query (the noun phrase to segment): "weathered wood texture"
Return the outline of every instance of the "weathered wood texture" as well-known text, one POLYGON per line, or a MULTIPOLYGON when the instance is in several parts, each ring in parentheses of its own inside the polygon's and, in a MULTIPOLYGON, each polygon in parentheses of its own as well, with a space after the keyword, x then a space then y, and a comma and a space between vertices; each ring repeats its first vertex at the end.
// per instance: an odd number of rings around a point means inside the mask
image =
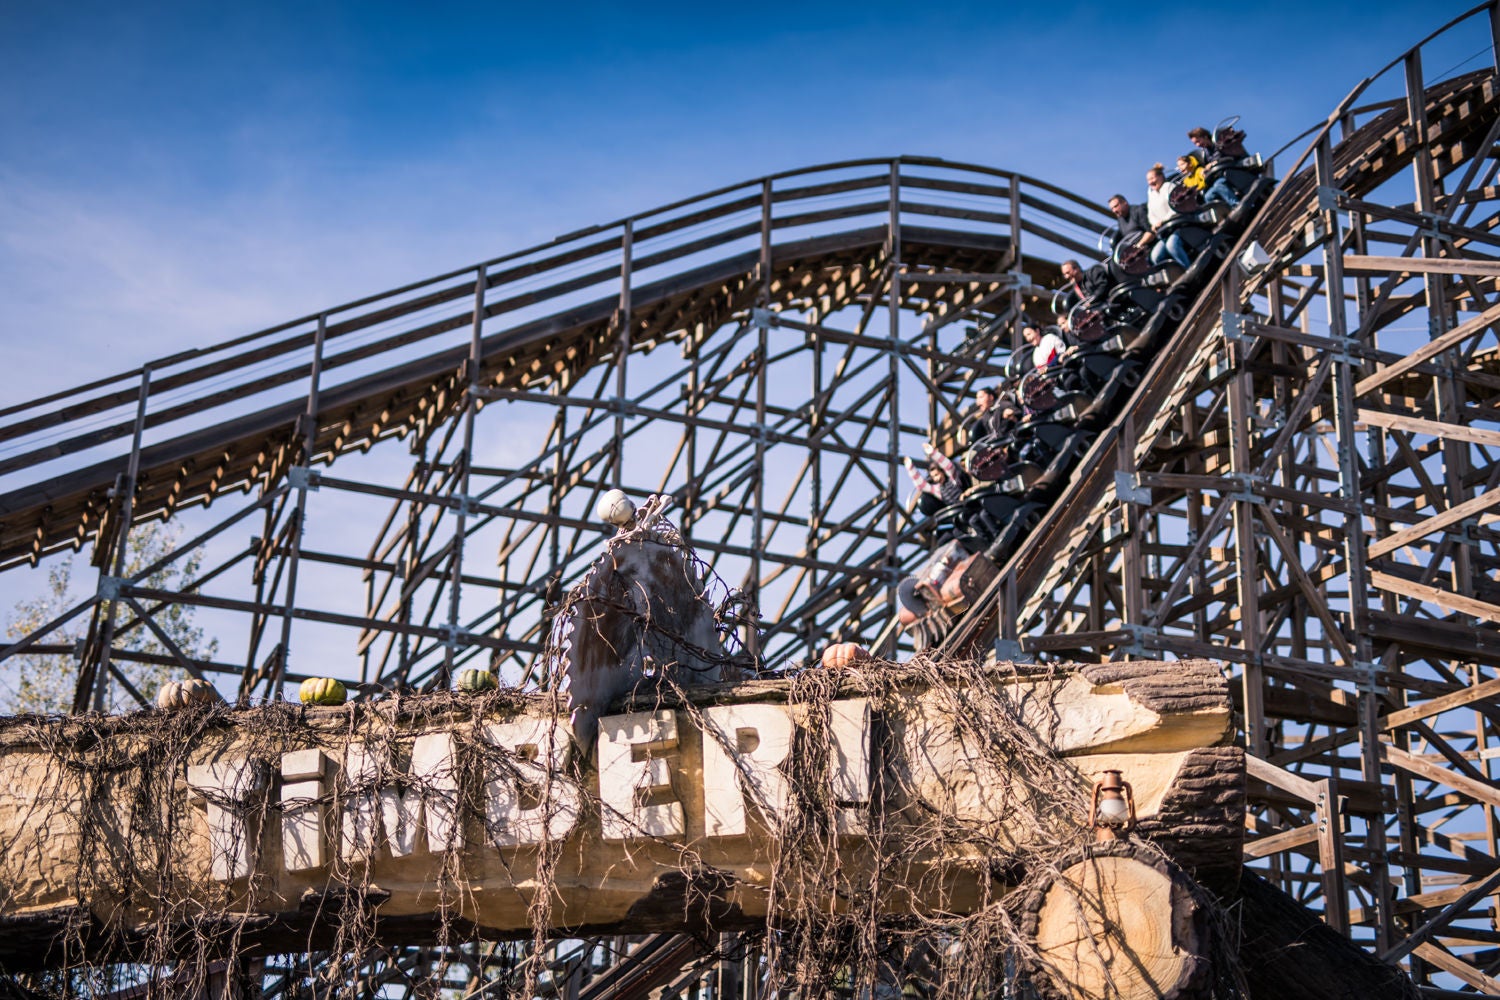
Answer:
POLYGON ((331 943, 341 910, 367 914, 374 938, 423 939, 442 927, 526 934, 535 918, 551 929, 683 930, 765 921, 779 853, 776 823, 800 800, 828 801, 839 868, 853 878, 873 863, 872 823, 879 819, 884 840, 938 821, 969 839, 940 838, 887 864, 886 912, 968 909, 1004 890, 1039 832, 1010 807, 1021 799, 994 758, 970 743, 957 716, 981 699, 996 697, 1065 762, 1077 786, 1044 790, 1048 798, 1086 802, 1087 785, 1106 769, 1121 768, 1134 785, 1142 827, 1191 864, 1224 858, 1232 831, 1204 818, 1243 809, 1240 750, 1219 744, 1229 735, 1229 699, 1212 664, 1169 664, 1096 680, 1097 666, 1024 675, 1002 667, 956 687, 895 665, 864 673, 810 675, 839 680, 810 702, 793 679, 771 679, 653 694, 637 690, 632 712, 602 718, 597 743, 579 754, 559 704, 506 692, 471 701, 443 695, 312 710, 289 705, 67 720, 7 719, 0 731, 0 969, 54 965, 66 952, 139 954, 161 923, 242 950, 305 949, 331 943), (1204 680, 1188 695, 1149 676, 1152 670, 1204 680), (236 816, 245 840, 224 839, 236 816), (808 774, 823 775, 827 788, 806 787, 808 774))
POLYGON ((1164 1000, 1195 1000, 1212 996, 1214 984, 1212 925, 1207 898, 1179 868, 1153 853, 1121 840, 1089 848, 1062 864, 1051 882, 1028 895, 1022 906, 1023 925, 1036 942, 1036 953, 1029 965, 1032 989, 1047 1000, 1090 1000, 1107 997, 1149 997, 1164 1000))

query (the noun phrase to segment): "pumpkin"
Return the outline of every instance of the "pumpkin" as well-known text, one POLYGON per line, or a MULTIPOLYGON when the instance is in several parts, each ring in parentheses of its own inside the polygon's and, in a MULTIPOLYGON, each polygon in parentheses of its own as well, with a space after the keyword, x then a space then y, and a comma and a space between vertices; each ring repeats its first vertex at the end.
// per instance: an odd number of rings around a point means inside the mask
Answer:
POLYGON ((870 659, 870 652, 864 647, 854 642, 846 642, 829 645, 823 652, 821 661, 824 668, 835 669, 842 669, 870 659))
POLYGON ((621 489, 611 489, 601 496, 596 505, 596 515, 607 523, 618 526, 626 526, 636 514, 635 505, 621 489))
POLYGON ((459 672, 457 679, 457 687, 460 691, 470 694, 479 694, 498 689, 498 682, 496 676, 488 670, 479 668, 467 668, 459 672))
POLYGON ((156 703, 159 708, 171 710, 183 708, 196 704, 209 704, 220 700, 217 690, 206 680, 195 678, 190 678, 180 681, 170 681, 161 685, 156 694, 156 703))
POLYGON ((299 690, 299 699, 303 704, 332 706, 343 705, 347 698, 346 688, 339 680, 331 678, 308 678, 301 683, 299 690))

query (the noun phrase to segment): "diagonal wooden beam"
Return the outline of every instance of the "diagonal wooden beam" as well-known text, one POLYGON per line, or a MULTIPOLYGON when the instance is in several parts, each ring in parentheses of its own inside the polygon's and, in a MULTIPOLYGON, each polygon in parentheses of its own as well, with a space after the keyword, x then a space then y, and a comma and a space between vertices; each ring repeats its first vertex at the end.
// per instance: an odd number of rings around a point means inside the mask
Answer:
POLYGON ((1379 746, 1379 754, 1382 761, 1393 766, 1450 788, 1496 808, 1500 808, 1500 787, 1491 782, 1483 782, 1453 770, 1448 767, 1383 742, 1379 746))
POLYGON ((1430 435, 1451 440, 1457 440, 1500 448, 1500 431, 1490 431, 1462 425, 1363 408, 1359 408, 1356 413, 1356 419, 1361 422, 1390 429, 1430 435))
POLYGON ((1472 498, 1449 509, 1399 531, 1370 545, 1368 549, 1368 558, 1377 558, 1427 535, 1500 504, 1500 490, 1495 490, 1472 498))
POLYGON ((1391 730, 1482 700, 1500 698, 1500 677, 1434 698, 1426 703, 1390 713, 1379 720, 1380 729, 1391 730))
POLYGON ((1480 600, 1411 581, 1386 573, 1372 571, 1370 575, 1371 584, 1379 589, 1433 603, 1457 612, 1500 623, 1500 607, 1480 600))
POLYGON ((1424 942, 1411 949, 1419 956, 1433 965, 1472 986, 1486 992, 1478 995, 1500 996, 1500 981, 1486 975, 1446 950, 1430 942, 1424 942))
POLYGON ((1254 505, 1266 532, 1283 556, 1285 568, 1291 575, 1324 627, 1325 636, 1334 643, 1347 664, 1352 666, 1358 658, 1343 635, 1343 627, 1327 606, 1326 595, 1314 585, 1301 564, 1302 556, 1285 536, 1269 507, 1262 502, 1254 505))
POLYGON ((1405 358, 1385 367, 1355 384, 1356 395, 1361 395, 1422 364, 1500 319, 1500 304, 1486 310, 1478 316, 1466 321, 1413 352, 1405 358))

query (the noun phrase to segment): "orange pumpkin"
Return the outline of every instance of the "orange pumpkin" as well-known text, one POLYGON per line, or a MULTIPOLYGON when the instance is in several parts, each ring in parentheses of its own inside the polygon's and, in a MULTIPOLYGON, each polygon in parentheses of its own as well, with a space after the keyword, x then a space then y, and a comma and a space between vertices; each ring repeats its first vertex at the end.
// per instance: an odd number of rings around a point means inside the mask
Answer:
POLYGON ((853 642, 831 644, 823 652, 821 660, 823 668, 834 669, 843 669, 871 659, 871 655, 865 647, 853 642))

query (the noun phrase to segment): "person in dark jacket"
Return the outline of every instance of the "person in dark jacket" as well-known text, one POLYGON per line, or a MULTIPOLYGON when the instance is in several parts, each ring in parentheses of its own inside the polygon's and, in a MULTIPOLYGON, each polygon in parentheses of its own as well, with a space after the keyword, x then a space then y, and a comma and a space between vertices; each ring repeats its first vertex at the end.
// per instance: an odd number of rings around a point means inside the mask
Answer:
POLYGON ((1147 234, 1152 233, 1145 204, 1131 205, 1122 194, 1114 194, 1109 201, 1109 208, 1117 220, 1115 233, 1111 241, 1111 249, 1123 241, 1138 246, 1147 234))
POLYGON ((1094 265, 1085 272, 1076 260, 1070 259, 1062 263, 1061 268, 1064 284, 1063 304, 1065 313, 1070 311, 1079 304, 1085 302, 1096 304, 1104 300, 1114 282, 1107 268, 1101 264, 1094 265))
MULTIPOLYGON (((1199 126, 1189 130, 1187 135, 1199 152, 1196 154, 1206 169, 1210 170, 1215 164, 1233 161, 1244 155, 1242 146, 1237 139, 1235 144, 1239 149, 1226 149, 1215 143, 1213 137, 1206 128, 1199 126)), ((1203 197, 1205 201, 1222 201, 1233 207, 1239 203, 1239 195, 1229 183, 1226 177, 1222 173, 1208 186, 1203 197)))
POLYGON ((992 435, 992 419, 995 414, 994 409, 997 397, 996 389, 989 387, 981 387, 975 393, 975 406, 964 419, 960 426, 959 441, 966 446, 992 435))

